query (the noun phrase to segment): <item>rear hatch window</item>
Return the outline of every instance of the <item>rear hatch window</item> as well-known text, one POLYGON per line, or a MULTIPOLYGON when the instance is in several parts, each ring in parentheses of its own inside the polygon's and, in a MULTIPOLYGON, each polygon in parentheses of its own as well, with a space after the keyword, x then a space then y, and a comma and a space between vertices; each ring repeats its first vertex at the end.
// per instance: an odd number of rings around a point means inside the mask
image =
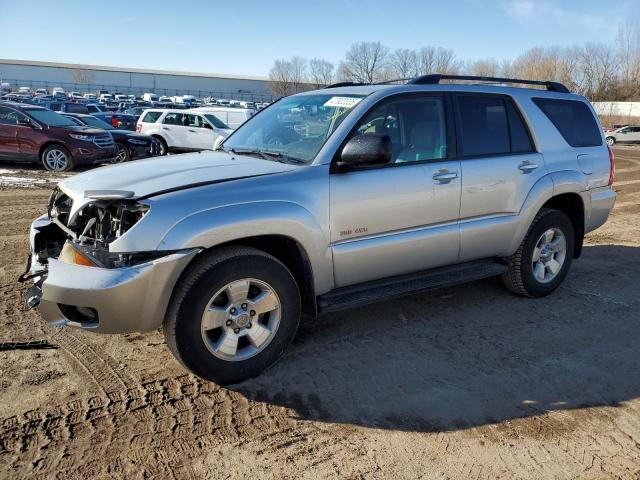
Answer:
POLYGON ((147 112, 142 118, 140 121, 144 123, 155 123, 162 114, 162 112, 150 111, 152 112, 147 112))

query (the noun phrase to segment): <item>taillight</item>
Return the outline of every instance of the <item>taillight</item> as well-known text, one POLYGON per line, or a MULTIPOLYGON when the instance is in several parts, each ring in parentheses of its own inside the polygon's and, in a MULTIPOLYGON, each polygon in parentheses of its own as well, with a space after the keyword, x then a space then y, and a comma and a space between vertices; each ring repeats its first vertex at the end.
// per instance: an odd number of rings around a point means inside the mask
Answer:
POLYGON ((608 184, 610 186, 613 184, 615 175, 615 159, 613 151, 609 145, 608 147, 610 166, 610 172, 608 184))
POLYGON ((139 133, 141 132, 141 126, 142 125, 138 124, 136 126, 136 132, 139 133))
POLYGON ((118 128, 120 124, 120 119, 114 116, 113 116, 111 121, 112 125, 114 128, 118 128))

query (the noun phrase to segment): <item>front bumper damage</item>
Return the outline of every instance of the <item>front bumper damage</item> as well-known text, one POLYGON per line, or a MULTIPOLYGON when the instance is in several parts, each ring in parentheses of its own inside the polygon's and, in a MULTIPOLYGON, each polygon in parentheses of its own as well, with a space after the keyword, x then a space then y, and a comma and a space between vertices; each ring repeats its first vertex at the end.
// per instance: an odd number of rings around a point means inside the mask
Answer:
POLYGON ((190 249, 174 252, 135 265, 116 268, 104 268, 65 263, 53 257, 42 258, 42 245, 47 243, 44 237, 49 233, 52 223, 46 215, 35 220, 31 226, 30 239, 31 254, 27 270, 21 277, 22 281, 33 280, 33 286, 26 291, 25 302, 28 309, 38 305, 42 316, 48 322, 57 326, 65 325, 87 329, 101 333, 122 333, 134 331, 142 332, 154 330, 161 326, 174 287, 183 270, 200 249, 190 249))

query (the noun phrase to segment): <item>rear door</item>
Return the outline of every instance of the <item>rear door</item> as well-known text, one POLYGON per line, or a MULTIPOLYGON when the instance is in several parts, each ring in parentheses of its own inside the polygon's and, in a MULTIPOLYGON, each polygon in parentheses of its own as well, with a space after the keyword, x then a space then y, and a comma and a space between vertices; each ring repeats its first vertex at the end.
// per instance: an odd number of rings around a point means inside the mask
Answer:
POLYGON ((460 262, 499 255, 510 245, 517 226, 518 215, 531 188, 546 172, 543 156, 535 150, 530 133, 517 106, 509 96, 471 93, 467 94, 456 94, 456 120, 459 152, 461 156, 462 186, 460 213, 460 262))
POLYGON ((351 135, 366 134, 388 135, 392 139, 393 149, 391 161, 383 166, 332 172, 330 176, 330 231, 334 265, 334 278, 337 287, 423 270, 457 262, 459 247, 458 218, 460 203, 460 163, 455 157, 452 137, 451 108, 446 96, 437 94, 410 94, 383 100, 360 120, 351 135))
POLYGON ((184 126, 185 117, 184 113, 170 112, 165 115, 162 121, 161 131, 163 136, 167 142, 167 145, 171 147, 183 148, 187 148, 188 144, 187 135, 187 127, 184 126))

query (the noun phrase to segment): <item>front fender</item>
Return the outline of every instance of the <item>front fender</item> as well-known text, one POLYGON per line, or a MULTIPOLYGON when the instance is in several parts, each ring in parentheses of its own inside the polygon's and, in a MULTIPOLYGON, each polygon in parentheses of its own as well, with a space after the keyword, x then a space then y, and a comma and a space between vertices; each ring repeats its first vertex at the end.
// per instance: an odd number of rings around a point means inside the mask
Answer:
POLYGON ((333 276, 329 240, 324 231, 311 213, 300 205, 285 201, 261 201, 210 208, 195 213, 184 218, 170 228, 159 243, 158 250, 175 250, 195 246, 206 248, 250 237, 269 235, 281 235, 291 238, 301 245, 311 262, 316 292, 322 293, 333 288, 333 276))

